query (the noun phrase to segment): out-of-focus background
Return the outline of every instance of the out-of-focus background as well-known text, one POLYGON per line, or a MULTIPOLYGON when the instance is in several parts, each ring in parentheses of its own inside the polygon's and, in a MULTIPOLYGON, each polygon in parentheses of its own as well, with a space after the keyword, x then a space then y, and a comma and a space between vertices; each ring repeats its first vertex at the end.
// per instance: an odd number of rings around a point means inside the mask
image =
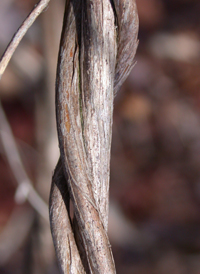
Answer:
MULTIPOLYGON (((137 0, 140 22, 139 45, 136 57, 137 64, 115 99, 111 169, 109 237, 112 245, 118 274, 200 274, 200 268, 200 14, 200 0, 137 0)), ((59 155, 55 126, 54 93, 56 64, 64 9, 64 0, 52 0, 48 8, 37 20, 28 32, 15 53, 0 83, 0 258, 0 274, 59 274, 57 266, 48 221, 47 208, 51 177, 59 155), (31 183, 38 193, 32 192, 31 183), (46 204, 42 203, 37 193, 41 196, 46 204)), ((0 0, 0 56, 2 54, 15 31, 37 1, 33 0, 0 0)))

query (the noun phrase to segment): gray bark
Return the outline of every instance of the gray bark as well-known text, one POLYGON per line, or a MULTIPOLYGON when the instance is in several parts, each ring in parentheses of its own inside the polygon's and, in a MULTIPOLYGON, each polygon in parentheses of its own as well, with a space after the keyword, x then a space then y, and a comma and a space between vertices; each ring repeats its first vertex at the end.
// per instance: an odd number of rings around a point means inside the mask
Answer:
POLYGON ((61 157, 53 178, 50 202, 50 216, 53 239, 62 273, 116 273, 110 245, 107 234, 108 216, 108 206, 110 166, 110 156, 114 91, 116 92, 129 73, 134 64, 133 60, 137 46, 138 21, 135 1, 119 0, 112 1, 108 0, 71 0, 67 1, 58 64, 56 90, 56 106, 57 124, 61 157), (74 226, 70 225, 69 209, 66 203, 67 197, 63 194, 68 190, 75 209, 74 226), (73 237, 73 231, 76 235, 76 242, 73 237))

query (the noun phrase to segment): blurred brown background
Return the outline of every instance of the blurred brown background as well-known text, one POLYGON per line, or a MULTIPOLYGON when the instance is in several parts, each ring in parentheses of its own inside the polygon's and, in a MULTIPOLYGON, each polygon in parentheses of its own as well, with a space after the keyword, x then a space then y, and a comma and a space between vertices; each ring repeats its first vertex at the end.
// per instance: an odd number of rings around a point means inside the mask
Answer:
MULTIPOLYGON (((110 222, 109 232, 118 274, 200 274, 200 76, 200 0, 137 0, 140 21, 139 44, 136 59, 137 64, 115 99, 111 169, 110 206, 110 222)), ((0 99, 15 138, 18 150, 29 178, 40 195, 47 203, 52 173, 58 157, 58 147, 55 127, 54 100, 55 73, 64 7, 64 0, 52 0, 48 8, 37 20, 28 32, 15 53, 0 83, 0 99)), ((49 229, 48 216, 41 216, 41 212, 46 212, 46 208, 34 201, 32 207, 25 197, 28 191, 26 182, 21 184, 9 165, 4 142, 11 146, 9 136, 0 143, 0 273, 13 273, 55 274, 59 273, 57 267, 49 229)), ((37 1, 33 0, 0 0, 0 54, 2 54, 13 34, 37 1)), ((0 119, 0 138, 5 131, 5 120, 0 119)), ((14 157, 11 151, 10 158, 14 157)))

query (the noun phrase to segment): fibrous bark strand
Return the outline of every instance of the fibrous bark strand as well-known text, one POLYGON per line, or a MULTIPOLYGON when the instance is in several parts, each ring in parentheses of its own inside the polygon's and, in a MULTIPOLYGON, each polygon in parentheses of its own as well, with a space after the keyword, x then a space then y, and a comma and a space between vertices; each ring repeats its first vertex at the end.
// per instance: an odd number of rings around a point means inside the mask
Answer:
POLYGON ((50 204, 50 216, 52 233, 58 259, 63 273, 115 273, 115 267, 107 234, 108 216, 108 200, 110 165, 110 154, 112 130, 113 100, 114 94, 128 75, 132 67, 137 44, 138 21, 135 1, 121 0, 71 0, 67 1, 58 63, 56 91, 57 124, 61 157, 53 177, 50 204), (62 193, 68 190, 74 206, 75 214, 73 222, 75 225, 71 226, 69 214, 69 210, 64 202, 68 197, 62 193), (76 272, 73 267, 77 264, 76 272))

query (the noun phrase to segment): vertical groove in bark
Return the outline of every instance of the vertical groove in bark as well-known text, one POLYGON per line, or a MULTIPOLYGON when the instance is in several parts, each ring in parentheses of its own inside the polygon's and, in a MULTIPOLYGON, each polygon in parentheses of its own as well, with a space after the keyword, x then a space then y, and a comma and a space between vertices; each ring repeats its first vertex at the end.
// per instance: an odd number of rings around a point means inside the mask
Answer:
POLYGON ((137 45, 138 22, 135 0, 87 0, 67 0, 58 62, 56 92, 56 104, 57 124, 61 157, 54 174, 50 199, 50 217, 52 234, 57 255, 62 273, 116 273, 107 233, 108 215, 108 200, 110 165, 110 154, 112 130, 112 120, 114 91, 116 91, 128 75, 133 65, 133 60, 137 45), (68 190, 75 209, 74 225, 72 227, 66 202, 69 198, 65 194, 68 190), (73 231, 77 235, 75 243, 73 231))

